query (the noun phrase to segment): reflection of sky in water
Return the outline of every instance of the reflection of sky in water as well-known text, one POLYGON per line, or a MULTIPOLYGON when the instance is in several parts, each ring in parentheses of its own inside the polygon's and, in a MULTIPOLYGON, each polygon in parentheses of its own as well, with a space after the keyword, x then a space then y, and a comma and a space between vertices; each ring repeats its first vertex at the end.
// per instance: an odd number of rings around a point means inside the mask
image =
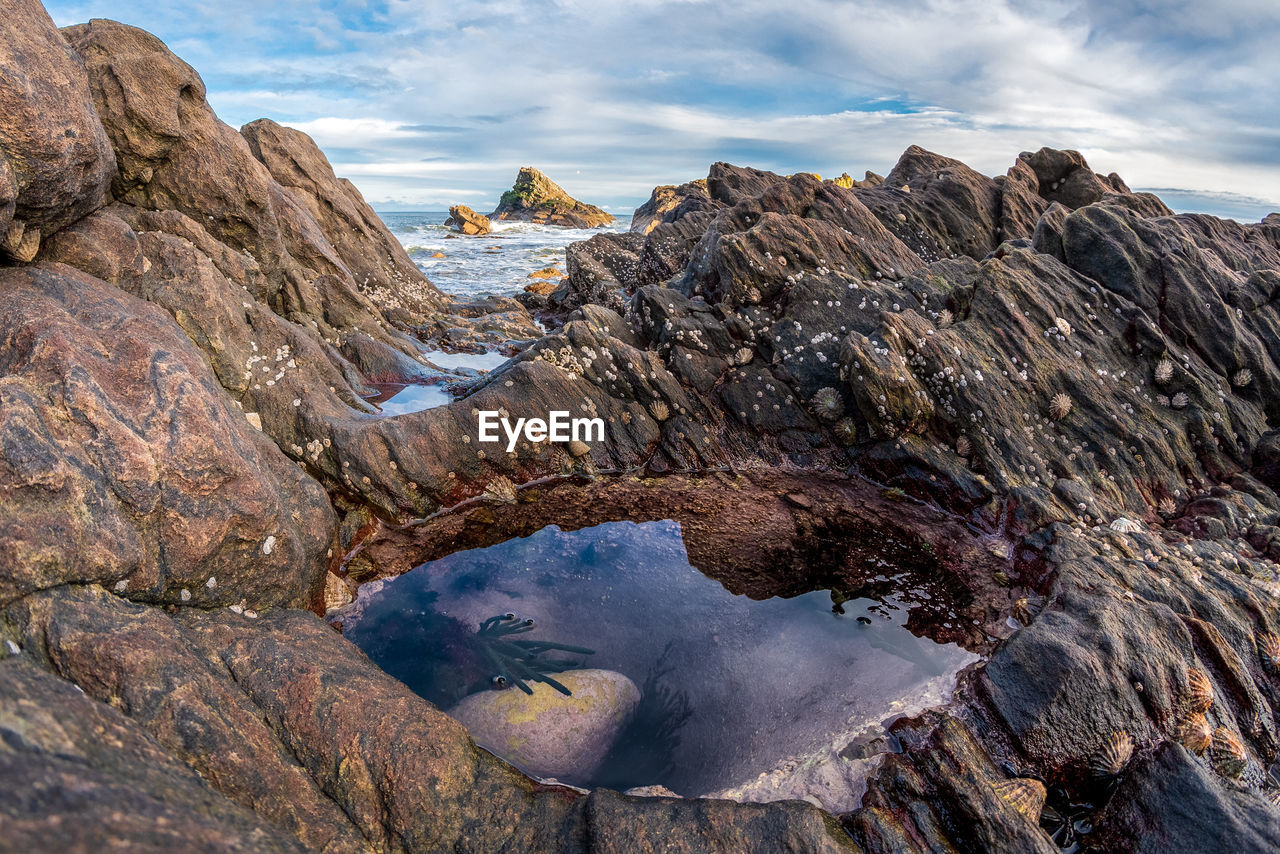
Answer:
POLYGON ((380 407, 384 416, 400 415, 437 407, 453 402, 454 398, 440 385, 424 385, 410 384, 387 399, 376 404, 380 407))
POLYGON ((488 352, 479 354, 469 353, 449 353, 442 351, 433 350, 423 352, 423 356, 438 367, 446 371, 461 368, 468 368, 480 371, 490 371, 506 362, 509 357, 496 352, 488 352))
POLYGON ((464 681, 475 688, 488 682, 484 664, 463 676, 456 668, 427 666, 423 656, 452 656, 458 649, 440 643, 447 631, 425 625, 448 624, 463 638, 488 617, 509 612, 538 621, 531 639, 586 646, 596 650, 588 666, 619 670, 643 686, 660 659, 671 671, 657 683, 672 696, 685 700, 693 712, 677 731, 678 743, 645 744, 641 733, 625 758, 603 768, 591 783, 619 786, 663 783, 683 794, 698 794, 748 780, 788 758, 891 715, 895 703, 976 659, 961 649, 915 637, 900 625, 906 614, 870 600, 849 600, 843 616, 834 615, 827 592, 758 601, 735 595, 690 566, 676 521, 637 524, 619 521, 569 533, 550 526, 528 538, 447 556, 391 581, 366 600, 363 617, 348 623, 347 636, 392 674, 429 699, 447 708, 461 696, 464 681), (668 768, 644 766, 667 752, 668 768))
POLYGON ((512 295, 521 292, 531 281, 529 273, 553 266, 564 272, 564 248, 570 243, 587 239, 602 231, 627 231, 631 217, 620 217, 612 225, 597 229, 571 229, 520 222, 494 221, 492 234, 472 237, 460 235, 443 225, 448 212, 385 212, 380 215, 394 235, 405 246, 411 258, 436 286, 447 293, 471 296, 489 294, 512 295), (443 258, 432 258, 437 253, 443 253, 443 258))

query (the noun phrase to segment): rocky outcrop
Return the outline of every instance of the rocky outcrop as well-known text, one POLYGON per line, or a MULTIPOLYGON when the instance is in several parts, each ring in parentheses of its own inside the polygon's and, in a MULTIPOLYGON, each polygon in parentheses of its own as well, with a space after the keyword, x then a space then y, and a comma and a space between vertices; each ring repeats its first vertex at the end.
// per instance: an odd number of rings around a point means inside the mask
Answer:
POLYGON ((538 170, 531 167, 521 167, 512 189, 503 194, 496 209, 489 215, 489 219, 526 221, 541 224, 577 228, 593 228, 614 222, 614 217, 597 207, 575 200, 559 186, 538 170))
POLYGON ((689 213, 705 210, 713 210, 719 206, 711 201, 706 180, 700 179, 677 186, 667 185, 655 188, 649 200, 636 209, 631 220, 630 230, 648 236, 659 224, 674 222, 689 213))
POLYGON ((36 256, 43 238, 104 204, 115 167, 114 155, 94 107, 82 59, 64 41, 38 0, 5 0, 0 5, 0 256, 28 262, 36 256))
POLYGON ((489 218, 477 213, 465 205, 456 205, 449 208, 450 217, 444 224, 466 235, 481 235, 488 234, 492 228, 489 218))
POLYGON ((445 299, 420 272, 399 243, 350 182, 336 177, 326 157, 307 135, 262 118, 241 128, 240 132, 252 153, 267 169, 273 179, 299 202, 317 226, 359 291, 379 307, 386 318, 404 329, 421 323, 423 316, 444 309, 445 299))
POLYGON ((0 269, 0 282, 8 297, 0 314, 3 416, 0 420, 2 547, 0 602, 60 584, 96 582, 139 601, 212 606, 248 601, 258 605, 310 606, 319 593, 334 518, 320 486, 286 459, 217 386, 202 355, 162 309, 64 265, 41 265, 20 269, 0 269))
MULTIPOLYGON (((1248 225, 1170 211, 1067 151, 1028 152, 997 178, 913 146, 883 181, 829 181, 715 163, 705 181, 657 190, 628 235, 603 235, 570 248, 559 325, 502 367, 473 380, 458 403, 397 418, 374 419, 360 397, 370 379, 432 377, 417 334, 464 342, 532 326, 511 300, 458 302, 436 292, 307 137, 264 120, 236 132, 213 116, 198 75, 147 33, 102 20, 57 33, 40 9, 12 0, 0 21, 0 212, 5 236, 0 319, 0 779, 6 837, 25 847, 286 850, 1047 851, 1076 844, 1101 850, 1271 850, 1279 844, 1269 769, 1279 756, 1275 563, 1279 556, 1280 220, 1248 225), (958 604, 942 618, 913 604, 907 625, 990 655, 962 677, 952 708, 893 723, 861 807, 838 817, 797 802, 763 804, 590 793, 536 783, 473 744, 461 726, 378 669, 307 609, 347 600, 353 582, 404 569, 424 557, 557 524, 595 524, 603 506, 611 518, 679 518, 694 560, 746 595, 793 595, 824 587, 852 597, 883 581, 885 560, 946 584, 958 604), (606 422, 605 443, 480 445, 475 410, 538 416, 566 404, 606 422)), ((506 213, 583 226, 597 215, 530 170, 506 213)))
POLYGON ((624 314, 637 287, 642 281, 638 254, 646 242, 636 233, 607 233, 593 236, 590 240, 572 244, 566 248, 567 291, 557 306, 563 310, 569 310, 590 304, 600 305, 624 314))

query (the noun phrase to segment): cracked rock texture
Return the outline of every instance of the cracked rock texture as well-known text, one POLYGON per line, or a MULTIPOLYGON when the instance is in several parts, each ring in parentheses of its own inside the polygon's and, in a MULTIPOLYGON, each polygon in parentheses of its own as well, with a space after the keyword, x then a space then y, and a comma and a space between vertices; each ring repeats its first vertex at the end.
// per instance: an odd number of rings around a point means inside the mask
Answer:
MULTIPOLYGON (((995 178, 913 145, 884 178, 822 180, 715 163, 704 180, 657 188, 624 235, 601 234, 566 251, 566 283, 545 301, 546 335, 513 299, 459 301, 437 291, 307 136, 262 119, 236 132, 212 114, 199 75, 147 32, 103 20, 58 31, 34 2, 0 0, 0 546, 0 848, 381 851, 1053 851, 1268 851, 1280 846, 1276 795, 1280 506, 1280 218, 1246 224, 1172 211, 1067 151, 1026 152, 995 178), (491 543, 550 522, 584 525, 601 518, 681 518, 693 557, 740 591, 874 593, 882 557, 932 576, 956 599, 948 623, 916 604, 907 625, 989 655, 963 676, 950 706, 892 723, 861 808, 837 817, 798 801, 764 804, 581 792, 535 782, 473 744, 463 727, 388 677, 312 612, 347 599, 352 586, 462 545, 491 543), (458 402, 383 419, 365 399, 375 381, 446 379, 422 354, 427 343, 466 347, 505 342, 518 353, 501 368, 465 381, 458 402), (526 417, 561 408, 606 422, 604 443, 483 445, 475 432, 480 408, 526 417), (1208 752, 1188 734, 1205 727, 1219 734, 1208 752), (1134 750, 1098 759, 1121 732, 1134 750)), ((588 228, 604 219, 529 169, 498 213, 588 228)))

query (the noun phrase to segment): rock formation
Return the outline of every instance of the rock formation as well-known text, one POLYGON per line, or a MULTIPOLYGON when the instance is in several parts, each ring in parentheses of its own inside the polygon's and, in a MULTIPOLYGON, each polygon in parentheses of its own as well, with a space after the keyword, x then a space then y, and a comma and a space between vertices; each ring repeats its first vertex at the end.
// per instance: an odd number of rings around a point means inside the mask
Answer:
POLYGON ((511 190, 504 192, 496 209, 489 215, 489 219, 526 221, 541 224, 577 228, 593 228, 614 222, 614 217, 597 207, 574 199, 559 186, 538 170, 531 167, 522 167, 511 190))
MULTIPOLYGON (((882 181, 824 181, 715 163, 705 180, 657 189, 628 234, 603 234, 570 247, 545 336, 513 299, 461 302, 438 292, 306 136, 263 119, 235 132, 211 112, 199 76, 148 33, 105 20, 58 31, 30 0, 0 0, 0 514, 0 813, 9 845, 65 849, 325 850, 1056 851, 1083 831, 1097 850, 1268 851, 1280 845, 1269 767, 1279 758, 1280 216, 1252 224, 1179 214, 1065 151, 1024 153, 997 178, 912 146, 882 181), (855 595, 880 577, 885 559, 953 587, 957 610, 943 622, 914 606, 907 624, 989 656, 963 676, 951 707, 896 721, 860 808, 837 817, 797 801, 767 804, 619 795, 537 783, 472 744, 464 728, 378 669, 315 615, 355 586, 449 550, 601 518, 681 518, 691 558, 741 593, 788 596, 827 586, 855 595), (394 418, 374 419, 362 396, 373 379, 434 377, 423 343, 535 339, 515 359, 472 382, 458 403, 394 418), (606 421, 607 441, 590 445, 520 444, 510 453, 473 444, 476 408, 540 415, 566 404, 606 421)), ((498 213, 588 227, 605 220, 530 169, 498 213)))
POLYGON ((449 208, 450 217, 444 224, 466 235, 479 235, 488 234, 492 228, 489 218, 477 213, 465 205, 457 205, 449 208))
POLYGON ((116 165, 113 151, 95 111, 83 63, 75 51, 63 40, 37 0, 6 0, 0 25, 0 116, 23 117, 25 121, 6 121, 0 128, 0 255, 24 262, 34 259, 43 238, 103 205, 116 165))

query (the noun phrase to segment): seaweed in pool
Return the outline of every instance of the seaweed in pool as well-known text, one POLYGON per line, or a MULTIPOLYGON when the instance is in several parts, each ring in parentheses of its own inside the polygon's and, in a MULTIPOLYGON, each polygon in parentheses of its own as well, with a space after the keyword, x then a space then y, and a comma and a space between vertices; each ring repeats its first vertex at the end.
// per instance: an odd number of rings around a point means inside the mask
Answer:
POLYGON ((667 646, 648 674, 641 690, 641 700, 631 719, 602 763, 592 784, 621 791, 636 786, 671 784, 675 768, 675 758, 681 741, 680 730, 695 713, 686 692, 670 688, 666 683, 667 677, 677 669, 669 660, 677 645, 672 640, 667 646))
POLYGON ((552 642, 512 638, 512 636, 532 631, 536 625, 533 619, 520 619, 512 612, 487 619, 481 625, 475 636, 476 646, 496 672, 492 680, 493 687, 501 689, 513 684, 527 694, 533 693, 527 682, 544 682, 565 696, 571 696, 571 691, 549 675, 582 666, 584 662, 570 659, 548 657, 547 653, 569 653, 584 656, 594 654, 594 650, 552 642))

